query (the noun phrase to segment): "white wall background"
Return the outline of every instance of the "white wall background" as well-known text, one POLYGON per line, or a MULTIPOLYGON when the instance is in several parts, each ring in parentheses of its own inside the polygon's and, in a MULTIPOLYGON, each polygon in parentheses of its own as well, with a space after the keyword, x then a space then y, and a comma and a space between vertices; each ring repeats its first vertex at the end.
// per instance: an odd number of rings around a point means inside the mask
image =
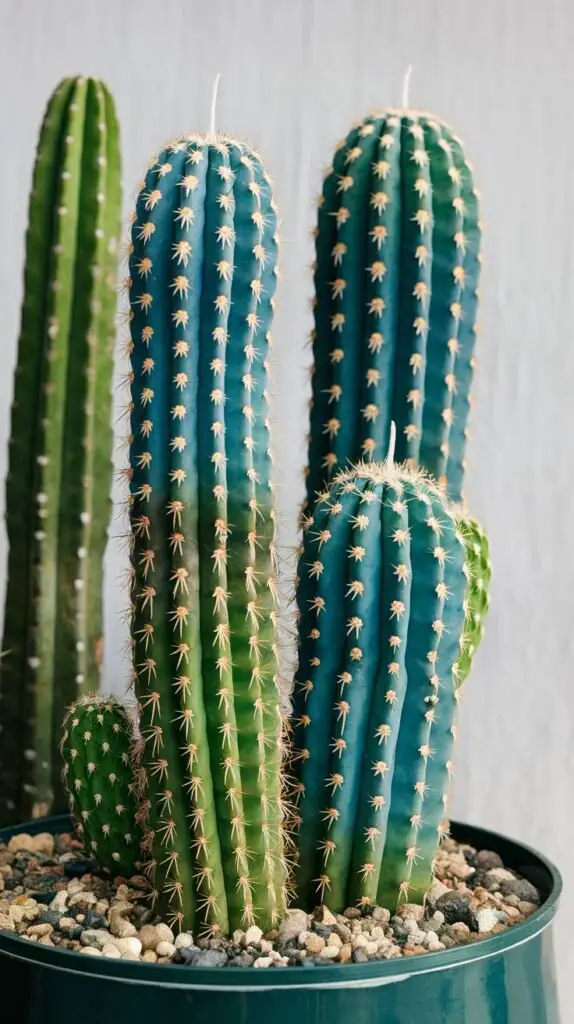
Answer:
MULTIPOLYGON (((102 75, 115 95, 122 126, 126 206, 150 154, 177 131, 206 130, 212 79, 222 71, 218 126, 248 137, 259 147, 274 178, 283 220, 282 280, 276 330, 278 453, 287 542, 294 543, 296 510, 300 500, 307 398, 305 339, 310 326, 308 306, 314 197, 336 140, 368 110, 398 101, 405 65, 414 63, 411 101, 447 118, 465 139, 482 193, 486 228, 479 368, 470 452, 469 499, 490 532, 495 570, 492 608, 486 638, 464 698, 454 813, 518 838, 545 851, 565 872, 566 891, 557 930, 562 1002, 574 1014, 574 945, 568 920, 574 912, 574 529, 574 403, 574 232, 574 114, 574 18, 570 0, 247 0, 10 0, 0 0, 0 65, 3 83, 0 119, 0 471, 3 477, 18 323, 27 197, 38 127, 48 95, 63 75, 79 73, 102 75)), ((124 679, 120 546, 113 542, 107 560, 106 685, 121 691, 124 679)), ((4 566, 5 538, 1 533, 0 567, 4 566)))

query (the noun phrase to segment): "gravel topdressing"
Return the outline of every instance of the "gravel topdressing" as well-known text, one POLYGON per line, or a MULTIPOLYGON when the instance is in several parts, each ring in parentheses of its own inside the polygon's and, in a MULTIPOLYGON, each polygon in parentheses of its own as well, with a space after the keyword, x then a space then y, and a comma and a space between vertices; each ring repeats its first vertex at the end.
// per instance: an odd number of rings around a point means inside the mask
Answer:
POLYGON ((189 933, 176 934, 149 907, 147 880, 140 876, 112 881, 99 877, 73 834, 56 836, 46 833, 34 836, 18 835, 0 846, 0 929, 49 947, 73 950, 83 955, 196 967, 270 968, 384 960, 435 952, 487 938, 522 922, 537 909, 542 899, 537 888, 506 867, 498 854, 445 839, 437 855, 436 879, 428 893, 425 907, 403 903, 395 914, 381 906, 366 910, 353 907, 336 916, 322 905, 310 915, 299 909, 291 909, 277 930, 265 934, 256 926, 234 932, 230 938, 193 936, 189 933))

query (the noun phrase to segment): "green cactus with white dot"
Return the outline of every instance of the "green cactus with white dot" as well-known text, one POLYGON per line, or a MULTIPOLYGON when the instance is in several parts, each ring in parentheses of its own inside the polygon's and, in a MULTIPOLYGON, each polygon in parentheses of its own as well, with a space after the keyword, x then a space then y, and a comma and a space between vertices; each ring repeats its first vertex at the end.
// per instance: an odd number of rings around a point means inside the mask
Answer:
POLYGON ((468 417, 473 377, 481 234, 473 173, 460 141, 449 126, 432 115, 404 109, 368 117, 350 131, 336 151, 319 200, 316 245, 311 414, 307 474, 307 507, 311 509, 317 493, 339 472, 357 461, 385 459, 392 420, 397 424, 396 460, 427 469, 448 491, 451 500, 459 501, 462 495, 468 417))
POLYGON ((103 560, 111 508, 110 496, 112 469, 111 388, 116 300, 116 255, 121 206, 119 132, 113 101, 105 85, 96 78, 69 78, 61 82, 48 102, 39 138, 29 210, 21 329, 13 396, 6 496, 6 519, 9 548, 4 630, 0 668, 0 823, 16 822, 67 808, 58 752, 61 722, 66 708, 79 694, 98 688, 102 650, 102 590, 103 560))
POLYGON ((61 750, 64 763, 64 779, 69 795, 70 808, 78 835, 82 840, 86 850, 106 872, 128 878, 134 875, 139 864, 141 833, 138 823, 135 789, 137 776, 133 763, 135 749, 133 719, 123 706, 113 698, 86 695, 71 706, 64 720, 61 750))
POLYGON ((310 907, 320 899, 336 912, 353 904, 395 907, 400 901, 421 902, 431 882, 436 848, 445 829, 446 800, 450 775, 470 573, 457 507, 450 505, 439 483, 421 470, 391 463, 362 464, 340 475, 320 497, 306 523, 298 566, 299 662, 295 683, 293 719, 293 763, 296 777, 295 798, 298 805, 298 861, 295 879, 299 900, 310 907))
POLYGON ((150 167, 136 205, 130 261, 131 335, 131 502, 134 677, 145 744, 141 765, 148 785, 144 801, 144 846, 155 888, 174 925, 227 931, 255 922, 267 930, 282 916, 286 873, 282 838, 280 705, 277 684, 278 661, 275 568, 275 505, 269 444, 268 361, 277 261, 276 213, 270 181, 258 156, 248 146, 227 137, 191 135, 168 145, 150 167))

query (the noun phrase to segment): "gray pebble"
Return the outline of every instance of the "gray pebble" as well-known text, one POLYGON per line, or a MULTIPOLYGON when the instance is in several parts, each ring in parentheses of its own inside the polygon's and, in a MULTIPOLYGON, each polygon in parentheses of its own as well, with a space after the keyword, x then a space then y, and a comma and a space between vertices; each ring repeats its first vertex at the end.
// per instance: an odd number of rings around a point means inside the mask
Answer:
POLYGON ((87 929, 82 932, 80 939, 81 945, 85 947, 90 947, 102 950, 104 946, 110 942, 110 934, 108 931, 101 929, 97 930, 87 929))
POLYGON ((476 931, 477 927, 475 915, 469 904, 471 893, 465 894, 458 892, 452 891, 438 898, 436 906, 439 911, 444 914, 444 918, 447 923, 453 924, 457 922, 462 922, 468 925, 471 929, 476 931))
POLYGON ((487 850, 480 850, 474 858, 476 867, 486 871, 505 867, 501 858, 496 852, 487 850))
MULTIPOLYGON (((217 968, 225 966, 228 961, 227 953, 218 950, 209 949, 205 950, 199 950, 192 962, 194 967, 213 968, 217 968)), ((185 954, 186 950, 181 952, 185 954)))
POLYGON ((241 953, 233 957, 228 961, 228 965, 231 967, 247 968, 252 966, 254 962, 254 957, 246 951, 242 951, 241 953))
POLYGON ((364 963, 368 962, 369 958, 367 954, 363 948, 355 948, 352 954, 352 958, 354 963, 364 963))
POLYGON ((541 901, 539 892, 534 885, 525 879, 521 879, 513 878, 512 880, 503 879, 500 883, 500 890, 504 896, 514 895, 518 897, 519 901, 525 901, 539 905, 541 901))

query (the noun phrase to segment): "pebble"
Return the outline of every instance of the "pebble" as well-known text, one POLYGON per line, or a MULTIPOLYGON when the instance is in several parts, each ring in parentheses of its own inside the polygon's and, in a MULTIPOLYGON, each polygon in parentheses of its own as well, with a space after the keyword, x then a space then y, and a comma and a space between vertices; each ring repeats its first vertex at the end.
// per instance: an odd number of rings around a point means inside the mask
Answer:
POLYGON ((108 943, 102 947, 101 953, 104 957, 113 958, 121 958, 122 954, 115 945, 108 943))
POLYGON ((475 914, 470 905, 471 892, 465 895, 458 891, 451 891, 441 896, 437 901, 436 906, 439 911, 444 914, 445 921, 449 923, 462 922, 474 929, 476 928, 475 914))
POLYGON ((523 916, 528 916, 535 912, 538 908, 537 903, 521 900, 518 903, 517 908, 523 916))
POLYGON ((309 933, 304 933, 306 936, 304 944, 307 951, 308 952, 314 955, 320 954, 325 947, 325 940, 319 935, 314 932, 307 932, 309 933))
POLYGON ((40 833, 34 836, 24 833, 13 836, 9 841, 7 847, 8 851, 18 853, 25 852, 46 854, 49 857, 53 857, 55 846, 54 836, 49 833, 40 833))
POLYGON ((450 888, 445 885, 440 880, 436 879, 432 884, 427 894, 427 902, 432 905, 436 904, 440 897, 452 891, 450 888))
POLYGON ((495 868, 486 872, 486 879, 487 887, 489 888, 500 885, 501 882, 506 881, 512 881, 516 879, 513 873, 504 868, 495 868))
POLYGON ((221 951, 210 949, 200 950, 194 958, 193 963, 195 967, 224 967, 228 959, 227 954, 221 951))
POLYGON ((525 879, 518 879, 513 877, 510 879, 503 879, 500 884, 500 891, 504 896, 513 895, 517 896, 520 902, 524 901, 536 904, 540 903, 540 897, 537 889, 530 882, 525 879))
POLYGON ((251 967, 254 963, 254 957, 245 950, 238 955, 229 960, 229 966, 232 967, 246 968, 251 967))
POLYGON ((333 960, 338 957, 340 947, 335 945, 326 945, 321 951, 319 955, 322 959, 329 960, 333 960))
POLYGON ((255 925, 251 925, 244 934, 243 943, 247 946, 257 946, 263 937, 263 933, 262 929, 255 925))
POLYGON ((135 937, 129 937, 125 938, 112 938, 112 942, 123 956, 130 955, 139 958, 142 951, 142 945, 140 940, 135 937))
POLYGON ((174 954, 176 950, 175 944, 172 943, 165 940, 161 940, 158 944, 155 951, 158 957, 167 957, 171 958, 174 954))
MULTIPOLYGON (((194 945, 193 937, 191 933, 183 932, 177 935, 174 940, 174 944, 177 949, 181 949, 188 948, 194 945)), ((141 938, 141 932, 140 935, 141 938)))
POLYGON ((403 904, 396 910, 396 916, 403 919, 412 919, 419 922, 424 916, 424 908, 422 905, 408 904, 403 904))
POLYGON ((141 959, 144 962, 153 963, 157 962, 158 957, 155 951, 147 949, 142 952, 141 959))
POLYGON ((495 925, 499 922, 499 917, 497 912, 491 909, 487 908, 476 911, 476 915, 477 929, 479 933, 485 933, 490 932, 495 925))
POLYGON ((80 948, 79 952, 85 954, 95 956, 102 956, 102 951, 96 947, 88 946, 80 948))
POLYGON ((386 908, 380 907, 375 907, 372 914, 372 919, 384 927, 388 925, 390 920, 391 915, 390 911, 386 908))
POLYGON ((476 867, 488 872, 490 870, 504 868, 503 861, 495 851, 482 850, 477 852, 474 859, 476 867))
POLYGON ((333 926, 337 925, 337 919, 326 906, 322 905, 314 910, 312 917, 314 921, 322 925, 333 926))
POLYGON ((274 962, 272 958, 268 956, 262 956, 256 959, 253 966, 256 968, 268 968, 272 966, 274 962))
POLYGON ((281 924, 279 930, 279 936, 283 942, 287 942, 296 939, 301 932, 308 930, 310 922, 309 916, 304 911, 297 909, 288 910, 285 918, 281 924))

